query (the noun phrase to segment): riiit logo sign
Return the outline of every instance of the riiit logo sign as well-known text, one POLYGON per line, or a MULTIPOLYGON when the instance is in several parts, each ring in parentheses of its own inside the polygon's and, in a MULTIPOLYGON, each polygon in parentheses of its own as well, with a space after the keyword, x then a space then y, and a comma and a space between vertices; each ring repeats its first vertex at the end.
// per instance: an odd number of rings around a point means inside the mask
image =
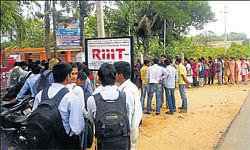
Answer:
POLYGON ((90 69, 98 70, 102 63, 110 63, 112 64, 117 61, 126 61, 130 63, 131 63, 131 38, 116 38, 112 39, 91 39, 87 40, 87 53, 88 61, 88 65, 90 69))

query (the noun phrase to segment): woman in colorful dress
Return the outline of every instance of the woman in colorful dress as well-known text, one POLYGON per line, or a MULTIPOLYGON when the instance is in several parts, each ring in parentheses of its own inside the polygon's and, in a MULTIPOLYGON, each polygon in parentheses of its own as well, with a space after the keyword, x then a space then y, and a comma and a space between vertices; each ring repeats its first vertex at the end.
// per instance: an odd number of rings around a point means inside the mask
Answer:
POLYGON ((242 81, 244 85, 246 85, 248 72, 248 67, 246 59, 244 60, 243 58, 239 59, 241 60, 241 71, 242 81))
POLYGON ((193 73, 191 65, 191 62, 185 57, 184 65, 185 64, 186 64, 185 68, 186 66, 187 75, 187 79, 191 84, 187 86, 189 88, 191 88, 191 85, 193 82, 193 73))
POLYGON ((235 83, 234 73, 235 67, 235 62, 233 58, 234 57, 230 57, 229 65, 230 75, 230 83, 233 84, 235 83))
POLYGON ((216 76, 216 71, 214 62, 212 61, 212 57, 210 56, 208 57, 208 61, 210 68, 208 74, 208 78, 209 76, 208 81, 209 86, 211 82, 212 86, 213 85, 215 74, 216 76))
POLYGON ((239 66, 235 57, 234 58, 235 64, 235 68, 234 73, 235 83, 238 84, 239 82, 239 66))

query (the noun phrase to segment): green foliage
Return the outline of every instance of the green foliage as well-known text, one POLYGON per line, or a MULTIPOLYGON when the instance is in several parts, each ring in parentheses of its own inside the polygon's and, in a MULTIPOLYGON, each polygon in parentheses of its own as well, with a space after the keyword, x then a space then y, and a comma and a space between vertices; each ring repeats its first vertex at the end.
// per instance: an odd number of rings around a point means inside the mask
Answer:
MULTIPOLYGON (((33 19, 30 18, 22 21, 26 24, 25 25, 23 29, 22 36, 21 40, 19 37, 15 38, 11 41, 7 42, 5 42, 2 44, 2 48, 38 48, 46 46, 45 45, 45 33, 44 35, 45 29, 45 25, 43 20, 37 18, 33 19), (20 47, 20 43, 21 43, 21 47, 20 47)), ((53 46, 53 36, 51 31, 50 38, 50 46, 53 46)))
POLYGON ((22 18, 21 13, 20 6, 18 1, 1 1, 1 14, 0 18, 1 26, 1 32, 2 34, 6 34, 8 31, 9 33, 13 32, 13 28, 18 25, 22 24, 22 18))

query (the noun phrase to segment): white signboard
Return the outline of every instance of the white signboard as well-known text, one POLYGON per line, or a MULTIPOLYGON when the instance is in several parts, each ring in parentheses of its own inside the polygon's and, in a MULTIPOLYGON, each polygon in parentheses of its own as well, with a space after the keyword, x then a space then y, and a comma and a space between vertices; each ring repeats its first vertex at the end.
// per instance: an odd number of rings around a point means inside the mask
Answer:
POLYGON ((86 57, 85 57, 87 65, 88 65, 89 69, 96 70, 98 70, 103 63, 109 63, 113 64, 114 62, 121 61, 125 61, 130 63, 132 69, 134 64, 133 59, 133 41, 132 37, 123 37, 121 38, 110 38, 90 39, 86 39, 85 46, 86 44, 86 57))

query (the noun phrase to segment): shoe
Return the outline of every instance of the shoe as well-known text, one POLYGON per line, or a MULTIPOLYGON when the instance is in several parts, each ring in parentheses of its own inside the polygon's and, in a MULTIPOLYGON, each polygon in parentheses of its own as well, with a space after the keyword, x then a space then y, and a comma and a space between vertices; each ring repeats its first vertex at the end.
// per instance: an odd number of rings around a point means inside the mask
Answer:
POLYGON ((160 112, 157 112, 156 115, 160 115, 160 112))
POLYGON ((144 112, 144 114, 152 114, 149 112, 144 112))
POLYGON ((183 109, 179 112, 182 113, 187 113, 187 110, 185 109, 183 109))
POLYGON ((178 109, 184 109, 182 107, 178 107, 178 109))
POLYGON ((164 112, 167 114, 173 115, 173 112, 167 111, 169 112, 164 112))

